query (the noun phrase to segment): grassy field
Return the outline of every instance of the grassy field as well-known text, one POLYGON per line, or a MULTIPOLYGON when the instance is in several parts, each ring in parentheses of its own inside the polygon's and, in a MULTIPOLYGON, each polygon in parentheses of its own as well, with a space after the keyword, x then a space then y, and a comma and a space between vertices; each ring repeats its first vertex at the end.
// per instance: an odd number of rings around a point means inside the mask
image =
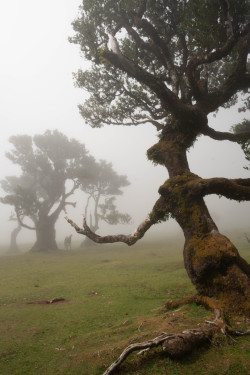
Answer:
MULTIPOLYGON (((102 374, 107 366, 115 360, 123 348, 132 342, 147 340, 162 332, 177 332, 189 327, 194 327, 206 319, 212 319, 211 314, 194 305, 185 306, 175 311, 160 312, 156 310, 168 299, 179 298, 195 292, 183 268, 182 252, 182 241, 177 239, 167 242, 142 242, 130 248, 124 245, 111 245, 95 246, 82 250, 76 250, 46 254, 34 254, 28 253, 15 256, 0 256, 0 375, 81 375, 95 375, 102 374), (41 302, 61 297, 66 301, 50 304, 41 302)), ((121 367, 119 374, 151 375, 181 374, 249 374, 248 369, 250 354, 250 339, 245 337, 236 340, 229 339, 215 340, 209 348, 199 350, 184 360, 176 362, 164 357, 159 348, 143 356, 131 355, 121 367)), ((242 243, 237 243, 244 257, 250 261, 250 247, 242 238, 242 243)), ((239 326, 244 322, 238 321, 239 326)))

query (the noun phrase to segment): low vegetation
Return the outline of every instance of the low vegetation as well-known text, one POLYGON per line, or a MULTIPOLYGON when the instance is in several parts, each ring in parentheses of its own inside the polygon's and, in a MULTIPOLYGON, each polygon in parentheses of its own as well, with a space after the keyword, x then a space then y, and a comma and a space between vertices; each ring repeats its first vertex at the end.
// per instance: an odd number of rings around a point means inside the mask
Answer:
MULTIPOLYGON (((14 256, 2 256, 0 264, 0 327, 1 331, 0 350, 0 374, 5 375, 25 375, 30 374, 43 375, 95 375, 102 374, 105 370, 119 355, 124 348, 131 343, 148 340, 163 332, 180 332, 187 328, 195 328, 202 322, 213 319, 213 314, 192 304, 172 310, 158 311, 166 300, 180 298, 195 292, 184 268, 182 257, 182 239, 163 242, 144 241, 131 248, 116 244, 89 247, 82 250, 62 251, 44 254, 26 253, 14 256)), ((133 354, 122 364, 118 373, 123 374, 153 375, 158 374, 247 374, 250 345, 249 337, 233 338, 228 337, 220 338, 215 336, 209 348, 200 348, 184 359, 177 362, 165 357, 159 348, 139 356, 133 354)), ((238 244, 242 255, 250 261, 250 252, 249 245, 242 236, 238 244)), ((249 322, 239 317, 234 323, 239 328, 246 329, 249 322)))

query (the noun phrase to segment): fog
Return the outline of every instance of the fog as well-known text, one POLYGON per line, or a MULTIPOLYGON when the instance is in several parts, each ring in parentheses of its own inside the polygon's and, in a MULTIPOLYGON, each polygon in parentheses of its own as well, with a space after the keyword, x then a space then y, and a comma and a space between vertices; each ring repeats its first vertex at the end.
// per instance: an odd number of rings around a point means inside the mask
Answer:
MULTIPOLYGON (((133 222, 129 225, 115 227, 104 225, 100 229, 101 234, 122 232, 129 233, 144 219, 158 197, 158 188, 168 177, 165 169, 160 166, 155 167, 146 157, 146 150, 157 141, 157 133, 154 127, 147 125, 136 127, 121 127, 107 126, 100 129, 93 129, 85 124, 78 111, 77 105, 83 102, 85 94, 74 86, 72 73, 86 65, 77 46, 68 43, 68 37, 74 34, 70 24, 76 17, 80 0, 12 0, 0 2, 0 30, 1 64, 0 75, 1 85, 0 89, 1 107, 0 115, 1 123, 0 156, 0 181, 6 176, 19 174, 19 169, 4 156, 12 147, 8 140, 10 136, 20 134, 42 134, 47 129, 57 129, 70 138, 76 138, 79 142, 84 143, 91 154, 97 159, 103 159, 112 163, 114 168, 118 173, 127 175, 130 185, 124 189, 124 194, 117 199, 118 208, 132 216, 133 222)), ((240 147, 227 141, 219 142, 201 136, 188 154, 191 170, 203 177, 249 177, 249 172, 243 169, 246 162, 240 147)), ((212 196, 206 199, 210 211, 220 230, 227 232, 234 228, 243 232, 249 228, 249 203, 239 203, 212 196)), ((210 126, 222 131, 228 131, 232 125, 240 121, 244 116, 235 109, 221 110, 216 117, 210 116, 210 126)), ((17 225, 9 219, 12 207, 1 204, 0 243, 8 246, 11 231, 17 225)), ((177 224, 172 220, 155 227, 147 234, 148 238, 155 233, 162 233, 166 236, 181 233, 177 224)), ((80 192, 73 200, 77 200, 77 207, 68 209, 68 215, 80 225, 86 197, 80 192)), ((73 241, 81 240, 64 219, 62 214, 56 226, 59 242, 67 235, 73 233, 73 241)), ((18 238, 18 242, 33 242, 34 232, 23 229, 18 238)), ((1 190, 0 197, 5 194, 1 190)))

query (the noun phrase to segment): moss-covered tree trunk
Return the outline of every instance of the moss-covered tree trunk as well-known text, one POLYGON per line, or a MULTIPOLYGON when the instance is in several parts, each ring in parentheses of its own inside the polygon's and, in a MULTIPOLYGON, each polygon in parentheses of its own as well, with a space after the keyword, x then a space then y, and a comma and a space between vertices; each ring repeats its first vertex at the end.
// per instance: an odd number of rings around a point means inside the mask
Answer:
POLYGON ((31 249, 32 252, 44 252, 51 251, 59 249, 58 248, 56 241, 56 237, 55 224, 49 217, 45 218, 39 220, 39 221, 36 226, 36 241, 32 248, 31 249))
POLYGON ((165 165, 168 170, 170 178, 160 187, 159 192, 165 201, 165 207, 177 221, 181 227, 185 236, 184 255, 184 261, 187 272, 192 282, 200 294, 218 298, 226 309, 241 312, 250 312, 250 266, 245 260, 241 258, 238 251, 228 238, 219 233, 218 229, 211 217, 204 201, 203 197, 209 193, 209 188, 203 189, 204 180, 190 172, 186 155, 186 151, 190 143, 183 135, 175 130, 163 137, 158 143, 148 150, 148 155, 150 159, 161 164, 165 165))

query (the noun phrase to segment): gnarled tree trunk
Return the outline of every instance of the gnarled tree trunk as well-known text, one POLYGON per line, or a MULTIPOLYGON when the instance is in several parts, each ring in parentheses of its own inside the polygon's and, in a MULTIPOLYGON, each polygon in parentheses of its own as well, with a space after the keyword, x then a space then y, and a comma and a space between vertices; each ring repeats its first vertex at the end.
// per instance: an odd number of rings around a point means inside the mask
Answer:
POLYGON ((250 312, 250 267, 245 260, 241 258, 236 248, 227 237, 219 233, 218 229, 212 219, 205 204, 204 200, 200 197, 190 197, 190 191, 192 190, 190 181, 184 182, 187 176, 179 177, 168 180, 160 189, 161 194, 165 197, 168 202, 168 206, 172 208, 171 212, 183 230, 185 236, 184 255, 184 261, 187 272, 191 280, 200 294, 210 296, 214 296, 220 300, 225 309, 240 312, 250 312))
POLYGON ((207 180, 202 180, 199 176, 192 174, 189 169, 186 157, 186 150, 188 145, 185 139, 176 133, 174 137, 168 136, 150 149, 149 154, 152 159, 152 155, 165 164, 169 172, 170 178, 160 187, 159 192, 165 201, 166 207, 182 228, 185 237, 184 254, 184 261, 187 272, 193 284, 201 295, 212 296, 218 298, 226 310, 242 313, 250 313, 250 265, 240 256, 238 251, 228 238, 219 233, 218 229, 211 217, 202 196, 210 194, 209 187, 204 189, 207 180))
POLYGON ((49 251, 58 250, 58 247, 56 242, 56 238, 55 223, 51 220, 48 218, 43 218, 37 223, 36 228, 36 241, 30 251, 33 252, 45 252, 49 251))

